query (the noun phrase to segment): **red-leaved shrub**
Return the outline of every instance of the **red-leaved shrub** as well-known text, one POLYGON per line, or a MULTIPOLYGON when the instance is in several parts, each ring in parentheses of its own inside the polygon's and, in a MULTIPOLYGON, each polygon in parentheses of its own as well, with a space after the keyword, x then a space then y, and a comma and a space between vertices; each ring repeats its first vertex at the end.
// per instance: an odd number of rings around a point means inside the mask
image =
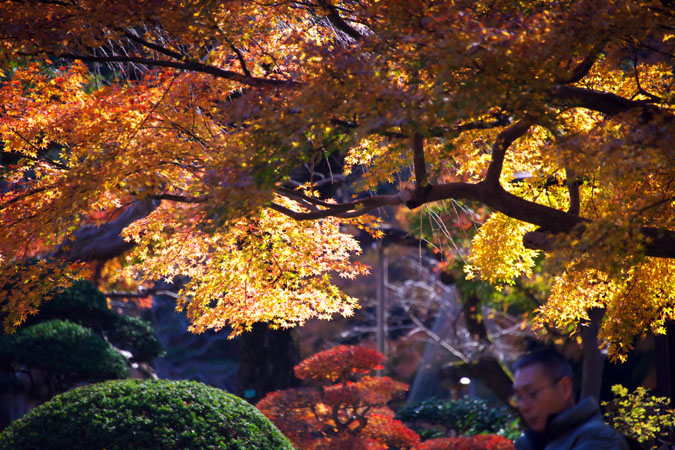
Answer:
POLYGON ((421 443, 414 447, 414 450, 514 450, 514 445, 512 441, 504 437, 496 435, 477 435, 468 437, 464 436, 432 439, 421 443))
POLYGON ((408 450, 420 442, 419 435, 394 418, 394 413, 386 404, 391 400, 402 395, 409 387, 388 377, 373 377, 368 374, 381 367, 384 357, 380 353, 364 347, 338 346, 308 358, 295 367, 295 375, 312 385, 305 387, 271 392, 256 405, 293 443, 300 450, 386 450, 392 448, 408 450))

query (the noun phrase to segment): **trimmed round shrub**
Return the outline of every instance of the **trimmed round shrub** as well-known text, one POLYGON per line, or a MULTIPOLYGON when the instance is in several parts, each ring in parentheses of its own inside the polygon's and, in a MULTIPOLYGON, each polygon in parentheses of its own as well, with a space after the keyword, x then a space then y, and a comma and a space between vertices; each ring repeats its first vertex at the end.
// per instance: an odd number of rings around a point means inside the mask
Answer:
POLYGON ((135 449, 190 450, 214 449, 241 450, 261 450, 294 449, 290 443, 273 424, 252 405, 224 391, 192 381, 146 380, 116 380, 78 388, 55 397, 50 401, 34 409, 23 418, 10 425, 0 436, 0 450, 61 450, 131 450, 135 449))
POLYGON ((471 436, 484 433, 491 433, 504 435, 510 438, 521 433, 517 429, 516 418, 504 407, 496 407, 481 399, 471 399, 445 400, 432 398, 405 407, 398 412, 396 417, 407 424, 424 439, 428 439, 459 435, 471 436))
POLYGON ((0 337, 0 359, 3 371, 15 366, 24 366, 41 370, 57 378, 52 381, 59 383, 64 388, 77 382, 95 382, 118 378, 125 378, 129 376, 129 370, 124 359, 108 342, 88 328, 64 320, 51 320, 20 329, 14 334, 0 337))
POLYGON ((119 349, 130 351, 133 356, 130 361, 137 362, 149 362, 154 358, 162 355, 162 348, 155 336, 153 327, 147 322, 137 318, 119 314, 108 307, 106 297, 95 285, 86 280, 76 280, 72 286, 54 295, 52 299, 41 306, 37 315, 29 316, 24 325, 28 326, 53 319, 67 320, 92 329, 100 335, 105 335, 108 340, 119 349))
POLYGON ((112 312, 108 307, 105 295, 91 282, 81 279, 73 282, 72 286, 54 294, 50 300, 41 304, 37 315, 29 316, 24 325, 31 325, 52 319, 66 319, 99 332, 106 328, 112 312))
POLYGON ((105 330, 105 334, 108 340, 120 349, 130 351, 134 357, 130 358, 132 362, 149 362, 156 357, 161 357, 164 353, 159 342, 154 334, 154 329, 150 323, 139 318, 123 315, 110 311, 111 316, 110 321, 110 326, 105 330))

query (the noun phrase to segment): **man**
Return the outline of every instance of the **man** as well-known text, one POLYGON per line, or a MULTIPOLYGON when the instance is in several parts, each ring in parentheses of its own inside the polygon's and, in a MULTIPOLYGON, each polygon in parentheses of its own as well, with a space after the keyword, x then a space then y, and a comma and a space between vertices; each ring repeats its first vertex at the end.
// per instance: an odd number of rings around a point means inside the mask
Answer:
POLYGON ((543 348, 525 355, 516 361, 512 367, 514 374, 514 398, 523 418, 529 427, 524 436, 515 442, 516 450, 628 450, 628 445, 621 434, 603 422, 602 415, 597 403, 593 398, 589 397, 575 404, 572 370, 569 364, 562 355, 552 348, 543 348))

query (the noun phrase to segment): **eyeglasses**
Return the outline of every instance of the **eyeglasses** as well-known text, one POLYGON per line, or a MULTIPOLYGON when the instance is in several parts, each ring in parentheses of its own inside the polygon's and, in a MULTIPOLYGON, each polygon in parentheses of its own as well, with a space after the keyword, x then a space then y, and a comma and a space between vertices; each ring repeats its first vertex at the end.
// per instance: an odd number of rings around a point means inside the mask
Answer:
POLYGON ((509 402, 511 406, 516 407, 523 401, 530 402, 534 401, 537 395, 543 390, 549 387, 556 385, 563 377, 561 376, 554 380, 553 382, 535 389, 531 389, 520 393, 515 393, 509 398, 509 402))

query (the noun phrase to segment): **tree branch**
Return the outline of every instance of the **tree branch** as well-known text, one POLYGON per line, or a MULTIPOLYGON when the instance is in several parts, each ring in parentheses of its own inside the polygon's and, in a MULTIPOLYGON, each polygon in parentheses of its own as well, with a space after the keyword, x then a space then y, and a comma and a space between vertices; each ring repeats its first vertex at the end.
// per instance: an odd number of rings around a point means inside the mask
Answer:
POLYGON ((159 205, 159 201, 149 200, 143 200, 133 204, 121 213, 119 217, 101 226, 91 225, 83 226, 73 234, 72 239, 68 239, 57 247, 50 256, 58 258, 63 258, 70 261, 77 261, 106 260, 119 255, 133 246, 133 243, 124 241, 121 235, 121 231, 130 224, 148 215, 159 205))
MULTIPOLYGON (((345 203, 338 204, 324 203, 324 208, 306 212, 299 212, 274 203, 270 204, 271 208, 297 220, 313 220, 332 216, 347 218, 360 216, 382 206, 403 204, 412 209, 424 204, 449 199, 478 201, 495 210, 515 219, 541 227, 544 231, 525 233, 524 243, 527 248, 549 251, 553 249, 553 235, 557 233, 569 233, 576 227, 583 226, 591 221, 577 215, 523 199, 504 190, 501 186, 488 183, 485 180, 476 184, 460 182, 437 185, 428 185, 424 191, 405 189, 395 194, 374 196, 345 203)), ((645 240, 646 256, 675 258, 675 232, 651 227, 643 227, 639 231, 645 240)), ((295 199, 300 195, 309 202, 309 198, 292 190, 293 195, 286 195, 295 199)), ((287 194, 278 190, 281 195, 287 194)), ((313 202, 321 202, 315 198, 313 202)))
POLYGON ((583 79, 593 66, 605 45, 606 40, 602 40, 599 44, 595 46, 591 52, 584 59, 573 71, 567 78, 564 78, 557 81, 560 84, 570 84, 575 83, 583 79))
POLYGON ((428 185, 424 149, 424 137, 419 133, 414 133, 412 145, 413 147, 413 160, 416 183, 415 192, 420 194, 428 185))
POLYGON ((327 9, 329 13, 327 16, 327 18, 332 25, 336 28, 349 36, 353 39, 359 41, 363 36, 356 30, 346 23, 339 13, 336 7, 328 1, 322 1, 321 4, 327 9))
POLYGON ((217 67, 192 61, 176 61, 162 60, 132 56, 121 55, 99 56, 64 53, 56 56, 66 59, 103 63, 112 62, 124 62, 140 64, 155 67, 166 67, 195 72, 206 73, 220 78, 229 79, 247 85, 255 87, 293 87, 301 85, 297 81, 284 80, 247 76, 237 72, 221 69, 217 67))
POLYGON ((125 31, 124 34, 127 38, 143 46, 153 50, 157 52, 176 59, 182 60, 187 56, 152 42, 150 42, 128 31, 125 31))
POLYGON ((577 179, 573 169, 567 168, 566 173, 567 180, 566 181, 570 198, 570 205, 568 211, 569 214, 578 215, 580 214, 580 202, 579 183, 577 179))
POLYGON ((169 296, 173 298, 179 298, 178 293, 164 289, 159 289, 154 287, 149 289, 140 287, 137 291, 133 292, 112 291, 104 294, 106 298, 144 298, 151 295, 165 296, 169 296))
POLYGON ((241 52, 237 47, 232 44, 230 44, 231 49, 234 51, 237 57, 240 64, 242 70, 247 77, 252 77, 251 73, 247 67, 245 60, 242 53, 241 52))
MULTIPOLYGON (((675 258, 675 231, 652 227, 643 227, 638 230, 640 235, 636 238, 644 238, 645 256, 664 258, 675 258)), ((548 252, 554 250, 556 245, 555 234, 545 231, 526 232, 523 238, 523 243, 526 248, 536 250, 540 250, 548 252)))
POLYGON ((185 196, 170 194, 160 194, 154 195, 148 197, 149 199, 158 200, 165 200, 177 202, 182 203, 204 203, 208 201, 208 197, 197 197, 185 196))
POLYGON ((613 115, 637 108, 645 108, 658 113, 670 115, 667 111, 652 104, 652 101, 642 100, 630 100, 612 93, 583 88, 572 86, 556 86, 551 92, 554 97, 564 102, 567 106, 574 107, 580 107, 601 112, 609 115, 613 115))
POLYGON ((524 135, 531 126, 531 122, 526 119, 522 119, 504 130, 499 134, 494 143, 492 149, 492 159, 489 165, 484 182, 488 185, 495 187, 499 185, 499 179, 502 171, 504 158, 506 151, 515 140, 524 135))
MULTIPOLYGON (((405 204, 412 195, 409 190, 404 190, 392 195, 382 195, 369 197, 345 203, 337 204, 326 203, 327 207, 324 209, 319 209, 308 212, 299 212, 275 203, 270 203, 270 208, 297 220, 314 220, 327 217, 337 217, 348 218, 360 216, 374 209, 385 206, 405 204)), ((282 195, 288 196, 282 192, 278 192, 282 195)), ((310 197, 304 197, 308 202, 310 197)), ((289 196, 289 198, 293 198, 296 196, 289 196)))

